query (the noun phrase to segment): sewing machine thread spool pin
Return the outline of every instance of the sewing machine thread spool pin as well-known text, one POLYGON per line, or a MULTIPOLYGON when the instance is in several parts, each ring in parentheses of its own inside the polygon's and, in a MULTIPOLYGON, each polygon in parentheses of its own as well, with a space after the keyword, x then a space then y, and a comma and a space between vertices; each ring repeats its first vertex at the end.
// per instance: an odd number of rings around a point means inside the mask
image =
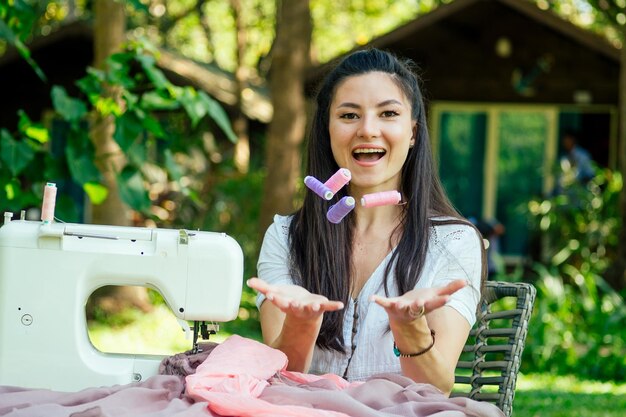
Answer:
POLYGON ((44 193, 41 212, 41 219, 44 224, 50 224, 54 219, 54 214, 56 197, 57 189, 55 183, 47 183, 44 189, 44 193))
POLYGON ((11 220, 13 216, 13 213, 11 212, 5 212, 4 215, 4 224, 8 224, 11 220))

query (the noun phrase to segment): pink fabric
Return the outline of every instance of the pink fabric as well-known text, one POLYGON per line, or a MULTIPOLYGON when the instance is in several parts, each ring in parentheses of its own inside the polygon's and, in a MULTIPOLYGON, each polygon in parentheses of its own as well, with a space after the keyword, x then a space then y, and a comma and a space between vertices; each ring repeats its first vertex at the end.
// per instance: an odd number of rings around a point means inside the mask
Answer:
POLYGON ((132 384, 90 388, 74 393, 69 393, 5 386, 0 386, 0 416, 13 417, 220 417, 226 416, 295 417, 303 416, 340 417, 504 417, 503 413, 493 404, 462 398, 448 398, 430 384, 419 384, 401 375, 393 374, 375 376, 362 383, 349 383, 335 375, 316 376, 285 371, 286 359, 282 353, 253 341, 234 336, 210 352, 189 355, 189 363, 184 363, 187 359, 176 357, 173 363, 166 363, 163 370, 175 372, 177 376, 157 375, 145 381, 132 384), (184 394, 183 378, 180 373, 195 372, 197 367, 198 374, 187 376, 187 391, 193 399, 184 394), (202 358, 206 358, 202 364, 195 366, 202 358))
POLYGON ((288 361, 285 354, 253 340, 233 335, 213 350, 205 362, 198 366, 195 374, 186 377, 186 394, 197 401, 207 401, 209 409, 223 416, 296 417, 346 417, 347 415, 343 413, 300 406, 276 405, 258 398, 269 384, 268 380, 277 375, 292 382, 299 383, 322 381, 330 381, 336 389, 342 389, 353 385, 335 375, 318 376, 286 371, 288 361))

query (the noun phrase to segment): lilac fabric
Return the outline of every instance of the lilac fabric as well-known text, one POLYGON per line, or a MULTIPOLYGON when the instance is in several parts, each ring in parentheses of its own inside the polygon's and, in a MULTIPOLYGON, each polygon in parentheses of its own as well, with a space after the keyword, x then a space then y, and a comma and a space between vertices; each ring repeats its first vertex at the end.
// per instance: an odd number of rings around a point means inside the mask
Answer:
POLYGON ((0 386, 0 416, 15 417, 180 417, 197 417, 216 416, 208 410, 205 403, 195 403, 183 395, 184 391, 183 378, 176 376, 157 375, 143 382, 107 387, 90 388, 74 393, 60 392, 41 389, 27 389, 5 386, 0 386))
POLYGON ((197 367, 205 361, 214 348, 220 344, 213 342, 206 342, 198 345, 198 350, 196 353, 189 351, 164 358, 159 367, 159 374, 164 375, 170 375, 185 376, 194 374, 197 367))
POLYGON ((431 384, 419 384, 403 376, 395 374, 376 375, 360 385, 338 390, 326 381, 319 381, 315 383, 292 385, 287 381, 272 381, 271 385, 265 389, 259 398, 275 404, 298 405, 341 412, 351 416, 368 417, 395 417, 406 416, 423 417, 427 416, 438 417, 459 417, 463 416, 504 417, 502 411, 492 404, 463 398, 448 398, 431 384))
MULTIPOLYGON (((39 389, 29 389, 0 385, 0 416, 17 417, 221 417, 209 410, 207 402, 197 402, 185 395, 184 376, 195 373, 197 366, 205 360, 216 345, 205 345, 203 352, 180 354, 164 359, 160 371, 174 375, 157 375, 142 382, 108 387, 96 387, 70 393, 39 389)), ((416 384, 408 378, 395 374, 377 375, 361 384, 354 384, 344 389, 338 389, 336 383, 325 379, 301 383, 282 377, 278 374, 268 380, 269 384, 262 392, 258 398, 274 405, 297 406, 361 417, 462 417, 504 417, 503 413, 492 404, 463 398, 448 398, 430 384, 416 384)))

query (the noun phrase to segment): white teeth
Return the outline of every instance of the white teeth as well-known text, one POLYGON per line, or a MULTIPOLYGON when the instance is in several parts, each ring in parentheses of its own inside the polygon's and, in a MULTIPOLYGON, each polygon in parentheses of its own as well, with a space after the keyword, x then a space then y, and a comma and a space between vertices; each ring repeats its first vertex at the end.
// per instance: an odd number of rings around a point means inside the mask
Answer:
POLYGON ((355 150, 354 149, 354 153, 385 153, 385 151, 384 149, 374 148, 360 148, 355 150))

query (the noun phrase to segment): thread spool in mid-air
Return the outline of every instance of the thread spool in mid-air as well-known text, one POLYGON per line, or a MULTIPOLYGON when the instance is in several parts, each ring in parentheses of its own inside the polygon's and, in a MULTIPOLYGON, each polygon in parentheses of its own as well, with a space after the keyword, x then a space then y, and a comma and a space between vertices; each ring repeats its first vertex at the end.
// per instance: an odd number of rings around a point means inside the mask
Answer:
POLYGON ((305 185, 316 194, 322 198, 326 200, 330 200, 335 194, 323 183, 322 183, 313 176, 306 176, 304 180, 305 185))
POLYGON ((327 187, 335 194, 344 186, 351 180, 351 173, 348 169, 344 168, 340 168, 337 172, 330 177, 324 184, 327 187))
POLYGON ((394 205, 398 204, 401 200, 401 194, 397 191, 385 191, 381 192, 363 195, 361 199, 361 206, 369 208, 379 206, 390 205, 394 205))
POLYGON ((354 198, 349 196, 344 196, 340 201, 330 207, 327 213, 327 220, 334 224, 338 224, 348 213, 354 209, 356 202, 354 198))

